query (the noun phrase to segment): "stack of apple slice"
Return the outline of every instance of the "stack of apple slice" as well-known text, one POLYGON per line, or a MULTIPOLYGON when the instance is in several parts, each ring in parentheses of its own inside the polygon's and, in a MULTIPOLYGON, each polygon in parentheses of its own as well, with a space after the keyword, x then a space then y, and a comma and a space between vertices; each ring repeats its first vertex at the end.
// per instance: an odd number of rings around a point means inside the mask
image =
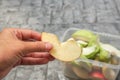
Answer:
POLYGON ((98 35, 97 35, 90 31, 86 30, 80 30, 76 31, 76 32, 72 34, 72 37, 77 41, 78 45, 82 47, 82 54, 80 54, 88 59, 91 59, 100 61, 105 62, 109 62, 111 58, 112 53, 107 49, 104 49, 104 46, 106 46, 102 44, 101 46, 101 41, 100 43, 99 39, 98 35))
MULTIPOLYGON (((119 64, 120 60, 120 51, 111 45, 102 43, 99 40, 99 39, 98 35, 97 35, 90 31, 86 30, 79 30, 75 32, 72 35, 72 36, 76 41, 78 44, 78 45, 82 47, 82 52, 80 58, 89 59, 95 60, 108 63, 115 64, 119 64)), ((92 63, 83 62, 85 63, 81 65, 82 61, 78 62, 80 61, 75 61, 71 64, 73 67, 73 69, 72 69, 75 74, 79 77, 85 79, 93 78, 93 80, 99 79, 102 80, 115 80, 116 74, 114 70, 105 66, 101 67, 90 64, 92 63), (86 66, 87 64, 87 68, 86 66)))

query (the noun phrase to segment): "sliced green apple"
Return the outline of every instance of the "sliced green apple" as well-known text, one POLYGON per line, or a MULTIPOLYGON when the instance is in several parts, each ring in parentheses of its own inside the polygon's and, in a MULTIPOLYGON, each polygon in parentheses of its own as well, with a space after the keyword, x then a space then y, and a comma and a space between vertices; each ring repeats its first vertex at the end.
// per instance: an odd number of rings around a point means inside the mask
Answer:
POLYGON ((88 47, 82 49, 82 55, 86 56, 88 59, 94 59, 99 50, 98 46, 96 45, 88 47))
POLYGON ((87 42, 80 40, 75 41, 79 44, 77 45, 83 46, 81 47, 85 47, 89 44, 87 42))
POLYGON ((72 68, 72 64, 68 63, 65 63, 64 74, 65 76, 69 78, 70 76, 70 78, 79 79, 79 77, 73 72, 72 68))
POLYGON ((89 71, 88 71, 84 68, 80 66, 73 66, 73 72, 79 77, 83 79, 89 79, 90 75, 89 77, 89 71))
POLYGON ((117 73, 112 69, 107 67, 108 66, 104 66, 102 69, 102 72, 106 79, 107 78, 109 80, 115 80, 116 76, 117 73))
POLYGON ((107 51, 103 49, 101 49, 100 52, 99 56, 99 60, 105 62, 109 62, 111 58, 111 54, 107 51))
MULTIPOLYGON (((76 66, 80 68, 84 69, 88 72, 91 72, 92 71, 92 67, 91 63, 87 62, 81 61, 78 59, 73 61, 70 63, 74 66, 76 66)), ((83 55, 81 55, 80 58, 82 59, 86 59, 88 58, 83 55)))
POLYGON ((111 61, 110 59, 111 63, 111 64, 118 65, 120 64, 120 57, 119 57, 115 55, 111 55, 111 61))
POLYGON ((96 45, 99 46, 99 41, 98 36, 93 36, 93 38, 89 40, 88 46, 96 45))
POLYGON ((90 42, 88 41, 97 35, 94 35, 91 31, 87 30, 79 30, 75 32, 72 34, 72 37, 77 40, 82 40, 88 42, 90 42))
POLYGON ((101 43, 101 45, 100 43, 101 47, 107 51, 108 51, 112 54, 117 56, 120 57, 120 50, 119 50, 111 45, 109 44, 105 44, 101 43))
POLYGON ((55 34, 43 32, 42 35, 42 41, 51 43, 53 46, 52 50, 50 52, 51 55, 57 59, 63 61, 72 61, 80 57, 81 51, 81 49, 78 45, 75 40, 71 38, 72 39, 70 39, 65 42, 61 43, 55 34))

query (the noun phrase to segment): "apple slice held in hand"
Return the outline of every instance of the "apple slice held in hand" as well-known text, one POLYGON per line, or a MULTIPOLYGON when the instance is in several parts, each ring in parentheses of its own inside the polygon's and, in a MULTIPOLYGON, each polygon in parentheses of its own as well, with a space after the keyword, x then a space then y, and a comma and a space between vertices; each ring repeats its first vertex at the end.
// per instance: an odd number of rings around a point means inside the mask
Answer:
POLYGON ((71 38, 72 39, 69 39, 65 42, 61 43, 56 35, 55 35, 51 33, 49 33, 43 32, 42 35, 42 41, 51 43, 53 46, 53 47, 50 52, 51 55, 57 59, 63 61, 72 61, 80 57, 81 51, 81 49, 78 45, 75 40, 71 38))

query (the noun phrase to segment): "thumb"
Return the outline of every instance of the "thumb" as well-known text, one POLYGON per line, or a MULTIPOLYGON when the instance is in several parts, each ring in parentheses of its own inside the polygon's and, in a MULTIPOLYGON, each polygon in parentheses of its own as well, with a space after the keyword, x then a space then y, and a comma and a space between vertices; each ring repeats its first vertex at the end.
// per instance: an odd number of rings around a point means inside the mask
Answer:
POLYGON ((23 42, 24 48, 23 47, 23 52, 26 54, 30 52, 47 52, 51 50, 52 46, 50 43, 38 41, 34 41, 36 42, 23 42))

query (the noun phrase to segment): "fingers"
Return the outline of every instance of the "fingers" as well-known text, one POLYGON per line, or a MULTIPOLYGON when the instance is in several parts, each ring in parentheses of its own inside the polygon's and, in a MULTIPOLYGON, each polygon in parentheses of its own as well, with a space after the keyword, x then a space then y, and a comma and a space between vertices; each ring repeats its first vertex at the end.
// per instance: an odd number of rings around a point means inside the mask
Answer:
POLYGON ((42 42, 38 41, 34 42, 23 42, 23 51, 25 56, 27 53, 34 52, 47 52, 51 50, 52 49, 52 45, 49 43, 42 42))
POLYGON ((32 30, 20 29, 12 28, 11 30, 15 33, 17 37, 21 37, 22 40, 29 40, 30 39, 41 40, 41 36, 40 33, 32 30))
POLYGON ((54 60, 54 57, 52 56, 47 52, 32 52, 34 53, 30 53, 25 56, 26 57, 41 58, 46 58, 50 60, 50 61, 54 60))
POLYGON ((14 67, 18 65, 31 65, 44 64, 49 63, 47 62, 52 61, 55 59, 47 52, 34 52, 30 53, 26 55, 19 61, 14 65, 14 67))
POLYGON ((23 58, 21 61, 21 65, 36 65, 45 64, 49 62, 50 61, 46 58, 37 58, 25 57, 27 58, 23 58))
POLYGON ((20 63, 20 65, 34 65, 45 64, 49 62, 50 61, 54 60, 54 59, 49 53, 41 52, 42 53, 38 52, 33 52, 35 53, 31 53, 27 54, 24 58, 23 57, 20 63))
POLYGON ((29 39, 41 40, 41 36, 39 32, 34 31, 30 30, 20 29, 18 31, 21 33, 22 37, 22 39, 26 39, 24 40, 29 39))

